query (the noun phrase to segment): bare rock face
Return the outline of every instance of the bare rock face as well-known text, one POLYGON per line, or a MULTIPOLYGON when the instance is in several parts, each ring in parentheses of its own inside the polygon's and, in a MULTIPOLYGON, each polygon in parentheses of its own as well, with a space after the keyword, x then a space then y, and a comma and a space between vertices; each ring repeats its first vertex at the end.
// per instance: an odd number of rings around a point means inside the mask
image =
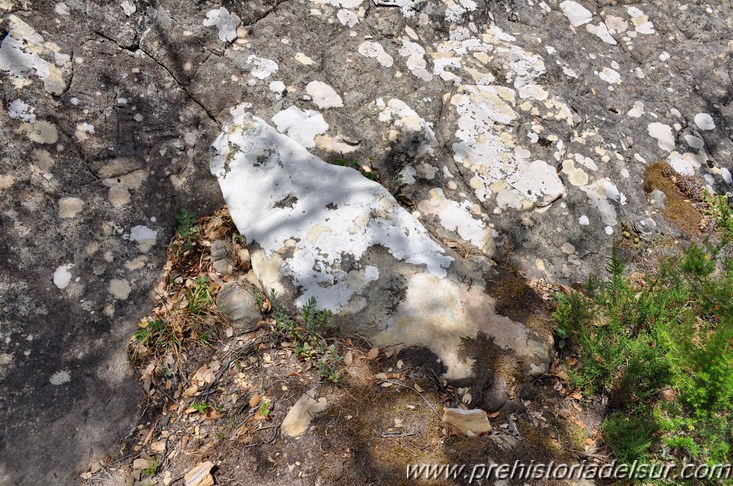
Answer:
POLYGON ((497 344, 513 353, 523 364, 527 373, 543 373, 549 361, 549 338, 535 335, 522 325, 494 312, 494 300, 485 293, 484 282, 492 264, 485 257, 463 258, 441 246, 415 217, 402 207, 382 185, 368 179, 354 169, 328 164, 312 155, 292 139, 279 133, 262 120, 243 111, 243 107, 233 110, 233 116, 213 145, 215 153, 211 166, 212 173, 217 176, 234 222, 247 238, 254 271, 267 290, 274 289, 282 302, 298 308, 314 297, 318 306, 334 313, 334 322, 341 330, 367 336, 377 345, 424 345, 432 349, 446 364, 448 378, 466 378, 470 373, 470 364, 458 358, 461 338, 474 337, 480 330, 494 337, 497 344))

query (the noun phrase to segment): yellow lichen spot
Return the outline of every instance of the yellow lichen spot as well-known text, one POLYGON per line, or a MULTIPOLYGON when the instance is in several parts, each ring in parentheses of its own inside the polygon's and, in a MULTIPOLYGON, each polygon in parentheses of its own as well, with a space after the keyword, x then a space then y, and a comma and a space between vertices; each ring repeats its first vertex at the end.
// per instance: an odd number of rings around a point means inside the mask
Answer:
POLYGON ((480 189, 484 187, 484 181, 480 178, 476 176, 475 176, 470 179, 469 184, 471 188, 475 190, 480 189))
POLYGON ((587 185, 589 181, 589 177, 587 173, 582 169, 578 167, 575 167, 574 161, 570 159, 566 159, 562 165, 562 172, 566 174, 570 183, 574 186, 582 186, 587 185))
POLYGON ((325 226, 317 224, 311 228, 308 232, 307 238, 310 243, 315 245, 323 233, 333 232, 331 229, 325 226))

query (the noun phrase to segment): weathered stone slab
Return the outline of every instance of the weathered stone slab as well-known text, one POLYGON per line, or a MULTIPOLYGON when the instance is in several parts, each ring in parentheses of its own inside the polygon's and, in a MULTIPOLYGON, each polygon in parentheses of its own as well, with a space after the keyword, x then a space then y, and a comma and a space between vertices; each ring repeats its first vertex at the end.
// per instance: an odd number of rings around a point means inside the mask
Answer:
POLYGON ((512 351, 525 362, 527 371, 541 372, 548 359, 547 343, 521 325, 495 313, 492 300, 483 290, 484 275, 492 264, 485 258, 462 259, 436 242, 421 223, 398 203, 383 186, 364 177, 354 169, 327 164, 288 137, 280 134, 262 120, 238 108, 213 145, 215 152, 210 171, 217 176, 233 219, 240 231, 247 236, 254 271, 267 289, 275 289, 283 304, 303 305, 311 298, 316 298, 318 306, 334 312, 334 321, 342 330, 368 336, 377 345, 403 344, 428 346, 446 363, 449 377, 460 378, 469 375, 469 364, 458 359, 458 349, 461 337, 473 337, 480 330, 495 337, 497 344, 512 351))

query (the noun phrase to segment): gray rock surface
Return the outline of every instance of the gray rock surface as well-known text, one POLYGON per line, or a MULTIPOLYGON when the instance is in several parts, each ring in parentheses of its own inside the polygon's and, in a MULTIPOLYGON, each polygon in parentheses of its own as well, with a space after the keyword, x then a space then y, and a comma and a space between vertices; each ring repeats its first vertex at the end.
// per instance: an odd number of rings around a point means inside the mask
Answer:
MULTIPOLYGON (((343 331, 365 336, 378 346, 400 344, 430 347, 448 367, 447 378, 462 379, 471 375, 471 364, 458 357, 462 338, 473 337, 481 331, 495 338, 496 344, 514 354, 527 373, 534 374, 545 372, 549 361, 550 337, 536 335, 522 325, 495 313, 493 299, 486 294, 485 282, 492 263, 485 257, 463 259, 441 247, 418 220, 400 205, 383 186, 365 177, 354 169, 328 164, 312 155, 302 146, 259 119, 243 112, 244 106, 234 110, 232 119, 214 143, 215 154, 211 166, 211 172, 217 176, 234 222, 247 239, 254 271, 266 291, 275 290, 281 305, 287 305, 293 313, 314 297, 319 307, 333 312, 333 323, 343 331)), ((476 235, 488 237, 489 229, 476 223, 476 235)), ((458 213, 470 219, 468 212, 458 213)))
POLYGON ((67 0, 63 2, 0 0, 0 140, 0 381, 0 405, 5 411, 0 444, 0 481, 4 484, 68 484, 93 455, 106 452, 135 425, 137 385, 125 362, 124 346, 160 273, 175 215, 182 206, 201 213, 223 204, 215 178, 208 174, 208 149, 235 105, 248 104, 247 109, 330 163, 340 156, 374 166, 381 182, 437 241, 455 241, 474 255, 508 260, 530 277, 575 281, 602 272, 611 239, 647 217, 655 223, 641 226, 650 239, 670 229, 658 207, 650 205, 640 180, 646 165, 662 159, 719 191, 730 190, 733 104, 733 8, 730 3, 674 0, 628 1, 441 1, 289 0, 229 2, 67 0))
POLYGON ((245 280, 225 283, 217 295, 216 304, 218 309, 223 315, 237 324, 245 327, 249 327, 259 321, 262 317, 253 292, 254 286, 245 280))

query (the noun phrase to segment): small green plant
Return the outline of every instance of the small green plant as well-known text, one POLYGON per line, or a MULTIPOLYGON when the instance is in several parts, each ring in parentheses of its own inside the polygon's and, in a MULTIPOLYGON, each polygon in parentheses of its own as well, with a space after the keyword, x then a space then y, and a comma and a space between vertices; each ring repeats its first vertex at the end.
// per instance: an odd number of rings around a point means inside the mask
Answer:
POLYGON ((278 338, 293 341, 295 355, 300 359, 314 364, 321 378, 333 382, 339 381, 343 375, 340 369, 341 358, 337 343, 328 344, 321 334, 332 314, 327 310, 317 310, 317 300, 312 296, 302 308, 300 318, 297 320, 276 305, 277 299, 276 292, 271 290, 270 300, 273 304, 274 322, 273 330, 278 338))
POLYGON ((343 359, 339 354, 335 344, 330 344, 323 353, 318 360, 318 373, 320 377, 334 383, 340 381, 343 377, 343 373, 340 368, 340 364, 343 359))
POLYGON ((196 402, 191 405, 193 409, 202 414, 205 414, 208 408, 209 408, 209 404, 205 402, 196 402))
POLYGON ((156 320, 141 323, 142 327, 133 333, 133 338, 136 344, 144 346, 155 352, 165 351, 172 348, 180 348, 181 343, 177 334, 173 328, 162 320, 156 320))
POLYGON ((213 329, 209 329, 201 333, 198 337, 198 339, 200 343, 207 347, 211 347, 212 346, 211 339, 211 334, 213 333, 213 329))
POLYGON ((733 243, 733 212, 729 203, 727 195, 713 195, 706 192, 704 196, 704 201, 707 207, 706 213, 714 219, 716 223, 716 227, 721 233, 726 243, 733 243))
POLYGON ((188 289, 186 297, 187 299, 187 306, 189 314, 196 315, 204 315, 213 303, 208 283, 208 277, 205 275, 195 279, 192 287, 188 289))
POLYGON ((158 459, 154 459, 148 462, 149 466, 145 469, 142 470, 142 473, 149 477, 153 477, 157 474, 158 466, 159 464, 158 459))
POLYGON ((260 404, 259 410, 259 414, 263 416, 263 417, 267 417, 270 415, 272 407, 272 402, 270 401, 265 401, 260 404))
POLYGON ((183 240, 183 244, 178 249, 183 252, 190 251, 198 235, 198 230, 195 225, 197 219, 196 214, 186 208, 182 208, 176 216, 176 218, 179 224, 177 231, 179 237, 183 240))

